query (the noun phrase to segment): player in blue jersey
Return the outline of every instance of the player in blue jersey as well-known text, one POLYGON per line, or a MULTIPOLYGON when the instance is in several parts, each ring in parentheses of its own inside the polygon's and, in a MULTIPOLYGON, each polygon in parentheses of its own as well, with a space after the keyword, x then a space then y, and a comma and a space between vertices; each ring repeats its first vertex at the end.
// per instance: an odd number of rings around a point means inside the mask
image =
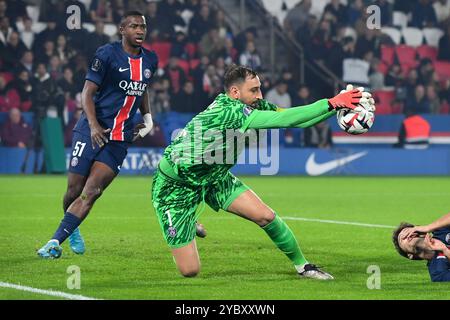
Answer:
POLYGON ((119 27, 122 40, 111 44, 104 45, 97 50, 87 75, 82 94, 83 113, 74 130, 67 191, 63 199, 64 218, 50 241, 37 252, 41 258, 60 258, 62 251, 61 244, 69 237, 70 246, 75 253, 81 254, 85 251, 83 239, 78 229, 81 222, 85 219, 95 202, 120 171, 122 163, 132 142, 147 135, 154 126, 150 112, 147 87, 158 66, 158 56, 153 52, 141 47, 147 32, 145 18, 141 13, 134 11, 124 14, 119 27), (138 108, 141 112, 144 123, 135 127, 132 120, 138 108))
POLYGON ((450 282, 450 213, 428 225, 420 226, 415 226, 409 223, 403 222, 393 231, 393 242, 396 249, 401 255, 411 260, 428 260, 427 265, 431 280, 434 282, 450 282))

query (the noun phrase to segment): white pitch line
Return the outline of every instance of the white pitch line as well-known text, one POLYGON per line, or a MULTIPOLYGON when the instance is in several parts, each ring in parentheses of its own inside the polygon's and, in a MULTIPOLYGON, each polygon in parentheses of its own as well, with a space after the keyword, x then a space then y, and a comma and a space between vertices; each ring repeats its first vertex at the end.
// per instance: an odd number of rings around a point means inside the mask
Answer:
POLYGON ((283 216, 282 219, 287 220, 293 220, 304 221, 313 222, 328 223, 333 224, 352 225, 366 227, 383 228, 387 228, 392 229, 396 227, 394 226, 384 225, 372 224, 362 223, 352 222, 340 221, 330 220, 314 219, 310 218, 292 217, 287 217, 283 216))
POLYGON ((99 299, 87 297, 86 296, 69 294, 64 292, 49 290, 44 290, 30 287, 13 284, 10 283, 0 282, 0 287, 13 289, 23 291, 52 296, 63 298, 71 300, 99 300, 99 299))

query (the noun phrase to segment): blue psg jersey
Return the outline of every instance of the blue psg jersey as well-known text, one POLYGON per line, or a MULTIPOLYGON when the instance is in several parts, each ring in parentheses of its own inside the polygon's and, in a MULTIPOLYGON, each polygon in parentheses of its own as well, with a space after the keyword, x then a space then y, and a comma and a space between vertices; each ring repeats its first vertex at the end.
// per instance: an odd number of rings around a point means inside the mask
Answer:
MULTIPOLYGON (((94 99, 97 120, 102 127, 111 129, 109 140, 132 142, 134 126, 133 118, 137 110, 141 105, 144 94, 152 77, 155 73, 158 67, 158 56, 152 51, 142 48, 140 54, 136 56, 132 56, 123 50, 122 43, 120 41, 100 47, 97 51, 86 76, 86 80, 96 83, 99 87, 94 99)), ((90 130, 86 116, 84 112, 73 130, 90 136, 90 130)))
MULTIPOLYGON (((440 252, 436 252, 434 258, 428 262, 428 266, 430 277, 432 281, 437 282, 450 281, 450 263, 448 258, 444 254, 440 252)), ((433 238, 437 239, 444 243, 448 247, 450 247, 450 228, 442 228, 433 232, 433 238)))

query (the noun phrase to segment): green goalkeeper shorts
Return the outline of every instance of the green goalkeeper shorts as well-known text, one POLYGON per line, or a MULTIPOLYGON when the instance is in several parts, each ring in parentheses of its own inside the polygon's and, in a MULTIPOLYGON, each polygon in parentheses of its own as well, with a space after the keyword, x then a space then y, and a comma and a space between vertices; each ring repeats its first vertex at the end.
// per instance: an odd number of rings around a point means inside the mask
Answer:
POLYGON ((229 171, 224 178, 204 188, 195 187, 187 184, 181 181, 174 180, 163 173, 158 169, 154 175, 152 189, 152 202, 160 224, 165 239, 170 248, 179 248, 188 244, 195 238, 196 232, 196 222, 198 218, 197 209, 200 203, 204 201, 215 211, 222 209, 226 211, 232 202, 241 194, 250 188, 242 182, 229 171))

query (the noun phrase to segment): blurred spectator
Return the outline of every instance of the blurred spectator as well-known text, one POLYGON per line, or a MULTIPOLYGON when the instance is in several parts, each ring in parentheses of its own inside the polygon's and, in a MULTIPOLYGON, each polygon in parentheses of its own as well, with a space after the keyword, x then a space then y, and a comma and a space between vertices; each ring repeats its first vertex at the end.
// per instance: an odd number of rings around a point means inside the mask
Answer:
POLYGON ((186 22, 182 19, 181 14, 183 7, 181 3, 177 0, 161 0, 158 4, 158 15, 160 15, 166 19, 168 23, 172 26, 179 26, 184 27, 186 22))
POLYGON ((8 42, 10 37, 13 32, 13 28, 10 26, 10 22, 9 18, 5 16, 0 18, 0 49, 1 49, 7 46, 8 42))
POLYGON ((203 36, 199 45, 199 52, 201 55, 205 55, 209 56, 211 60, 215 60, 222 53, 225 48, 225 39, 219 35, 218 29, 212 28, 205 34, 203 36))
POLYGON ((50 60, 48 67, 48 71, 51 77, 54 81, 58 81, 62 78, 63 74, 62 66, 60 58, 56 55, 55 55, 51 57, 50 60))
MULTIPOLYGON (((348 36, 343 39, 341 43, 338 43, 332 47, 330 51, 326 60, 326 63, 330 70, 340 78, 342 78, 343 74, 343 61, 346 59, 355 57, 355 42, 352 37, 348 36)), ((319 47, 317 47, 318 52, 321 52, 322 55, 326 52, 319 47)))
POLYGON ((225 39, 227 37, 232 37, 233 35, 232 30, 230 26, 226 21, 225 18, 225 14, 222 10, 218 10, 216 13, 215 17, 214 26, 218 31, 220 37, 225 39))
MULTIPOLYGON (((36 35, 33 50, 34 51, 36 58, 38 54, 44 50, 45 45, 48 41, 52 42, 56 42, 57 38, 60 33, 57 28, 56 22, 52 21, 48 22, 47 23, 47 28, 40 32, 40 33, 36 35)), ((84 44, 86 43, 86 39, 84 39, 84 44)))
POLYGON ((308 19, 303 28, 298 28, 295 34, 295 39, 302 45, 307 47, 312 40, 312 38, 318 26, 318 21, 315 15, 309 15, 308 19))
POLYGON ((202 38, 204 34, 214 26, 214 22, 212 17, 210 8, 206 5, 202 5, 199 13, 194 15, 189 24, 189 37, 191 41, 195 42, 199 42, 202 38))
POLYGON ((199 110, 200 102, 197 96, 194 91, 194 84, 190 81, 184 82, 183 88, 178 94, 174 95, 171 104, 171 110, 176 112, 187 113, 197 113, 199 110))
POLYGON ((6 112, 10 110, 12 108, 18 108, 19 106, 20 100, 17 91, 13 89, 8 85, 7 84, 3 76, 0 75, 0 112, 6 112))
POLYGON ((170 56, 174 57, 178 57, 180 59, 187 60, 190 58, 186 49, 187 41, 187 37, 185 33, 180 31, 178 31, 172 44, 171 50, 170 52, 170 56))
POLYGON ((26 9, 27 4, 28 5, 25 1, 21 0, 8 0, 7 2, 6 15, 10 20, 11 24, 14 25, 19 21, 28 16, 26 9))
POLYGON ((170 39, 174 32, 174 27, 169 21, 159 14, 158 7, 158 1, 148 1, 145 12, 148 34, 150 37, 153 35, 161 40, 170 40, 170 39))
POLYGON ((229 65, 233 63, 236 63, 238 59, 238 52, 236 48, 234 47, 234 43, 232 38, 226 38, 225 41, 225 47, 222 53, 224 59, 226 64, 229 65))
POLYGON ((73 113, 71 118, 64 130, 64 143, 65 147, 71 147, 72 144, 73 130, 78 121, 82 114, 83 110, 81 106, 81 94, 77 94, 77 104, 78 106, 73 113))
POLYGON ((392 4, 387 0, 376 0, 373 5, 377 5, 380 9, 381 19, 381 25, 384 26, 390 26, 392 23, 392 4))
MULTIPOLYGON (((126 12, 125 0, 113 0, 112 3, 113 22, 115 25, 119 25, 122 18, 126 12)), ((138 10, 140 12, 144 12, 145 8, 142 0, 140 2, 142 5, 138 7, 140 8, 132 7, 134 10, 138 10)))
POLYGON ((169 62, 166 68, 165 69, 165 74, 168 78, 170 82, 170 89, 171 87, 170 93, 173 94, 177 94, 181 89, 183 85, 186 80, 186 75, 183 69, 178 65, 179 59, 178 57, 170 57, 169 62))
POLYGON ((153 89, 149 94, 150 101, 150 105, 152 109, 152 114, 157 115, 170 111, 170 106, 171 102, 170 100, 170 96, 168 92, 170 84, 169 79, 160 79, 160 81, 154 82, 153 89))
POLYGON ((379 67, 380 63, 379 59, 375 58, 371 60, 371 62, 369 74, 369 85, 372 91, 373 90, 378 90, 383 89, 385 85, 384 82, 384 74, 379 71, 379 67))
POLYGON ((441 110, 441 102, 439 97, 436 91, 436 88, 432 85, 428 85, 426 88, 426 97, 429 102, 430 108, 430 112, 433 114, 439 114, 441 110))
POLYGON ((203 92, 203 81, 204 75, 210 62, 211 62, 208 56, 201 56, 200 60, 200 64, 193 70, 192 69, 191 74, 194 80, 195 91, 198 92, 203 92))
POLYGON ((50 76, 46 68, 45 64, 39 63, 37 66, 34 85, 33 84, 34 90, 33 91, 34 95, 33 104, 33 111, 36 112, 36 116, 40 119, 46 116, 48 109, 52 106, 56 107, 58 115, 63 120, 63 114, 64 100, 63 93, 57 87, 56 83, 50 76))
POLYGON ((290 108, 292 105, 291 97, 287 91, 288 90, 288 86, 286 82, 280 81, 266 94, 266 100, 282 108, 290 108))
POLYGON ((219 57, 216 59, 215 66, 216 72, 218 76, 222 79, 223 79, 226 71, 226 66, 227 68, 225 61, 223 57, 219 57))
POLYGON ((240 65, 249 67, 250 68, 256 71, 260 69, 262 63, 261 60, 259 53, 258 53, 254 42, 251 41, 247 43, 246 50, 240 55, 239 60, 240 65))
POLYGON ((98 20, 95 24, 95 31, 91 33, 89 33, 88 40, 86 44, 87 48, 86 52, 89 57, 93 57, 94 56, 97 49, 102 46, 106 44, 110 41, 109 37, 104 33, 104 22, 98 20))
POLYGON ((0 18, 5 17, 7 17, 7 5, 6 0, 0 0, 0 18))
POLYGON ((445 102, 450 105, 450 79, 446 79, 448 80, 444 81, 442 89, 440 92, 440 95, 439 95, 442 102, 446 101, 445 102))
POLYGON ((24 69, 19 71, 16 79, 11 82, 10 85, 11 88, 15 89, 18 94, 20 103, 20 110, 25 112, 29 110, 32 105, 33 91, 33 85, 31 81, 30 73, 24 69))
MULTIPOLYGON (((66 101, 69 100, 75 100, 76 97, 79 92, 76 87, 73 77, 73 72, 71 68, 66 66, 63 71, 63 76, 57 83, 57 84, 61 89, 64 93, 64 94, 66 101)), ((73 110, 68 110, 71 111, 73 110)))
POLYGON ((40 51, 35 52, 36 61, 39 63, 43 63, 46 65, 48 65, 52 56, 56 55, 55 44, 52 40, 46 40, 44 44, 44 49, 40 51))
POLYGON ((319 123, 312 127, 306 128, 304 130, 304 147, 327 149, 331 148, 333 144, 332 139, 332 131, 330 126, 328 122, 324 121, 319 123))
POLYGON ((375 30, 366 29, 365 31, 364 29, 364 34, 358 37, 355 48, 355 54, 357 58, 363 59, 367 53, 375 53, 379 52, 379 46, 380 44, 376 36, 375 30))
POLYGON ((345 5, 341 4, 339 0, 331 0, 331 2, 326 5, 324 9, 323 15, 330 14, 333 16, 333 22, 336 23, 341 24, 345 23, 347 16, 347 11, 345 5))
POLYGON ((309 87, 305 85, 301 85, 298 89, 295 95, 292 96, 292 105, 295 106, 302 106, 307 105, 312 103, 313 101, 312 96, 311 98, 309 87))
POLYGON ((399 133, 398 139, 398 143, 393 146, 408 149, 424 149, 428 148, 431 129, 431 127, 429 123, 426 119, 410 110, 406 114, 404 121, 402 123, 399 133))
POLYGON ((419 0, 415 6, 413 10, 412 19, 410 25, 414 27, 420 28, 429 27, 435 27, 437 24, 437 20, 435 12, 430 0, 419 0))
POLYGON ((5 65, 7 71, 14 72, 19 66, 19 62, 18 58, 23 56, 23 55, 27 50, 27 48, 20 39, 20 37, 18 33, 14 31, 10 35, 8 42, 6 46, 3 50, 0 50, 2 53, 2 59, 5 65))
POLYGON ((307 22, 312 5, 311 0, 302 0, 295 5, 292 9, 290 9, 285 18, 284 23, 284 27, 291 36, 295 35, 298 29, 303 27, 307 22))
POLYGON ((334 44, 333 40, 331 36, 331 26, 330 21, 326 20, 322 20, 320 23, 313 36, 310 44, 306 53, 310 59, 311 58, 317 62, 324 64, 329 57, 329 52, 334 48, 334 44))
POLYGON ((433 9, 434 9, 438 24, 439 23, 444 23, 450 16, 450 0, 438 0, 433 3, 433 9))
POLYGON ((248 27, 243 31, 236 36, 234 40, 234 46, 238 52, 239 54, 243 53, 246 49, 248 42, 256 42, 257 40, 257 32, 255 28, 256 27, 248 27))
POLYGON ((16 108, 12 108, 9 112, 9 117, 7 121, 2 125, 1 130, 1 138, 3 145, 9 147, 13 147, 26 148, 30 140, 32 135, 32 131, 28 124, 23 121, 20 110, 16 108))
POLYGON ((62 34, 61 34, 57 37, 55 53, 59 58, 63 66, 67 64, 72 59, 75 54, 73 50, 68 46, 66 37, 62 34))
POLYGON ((33 51, 32 53, 29 49, 22 54, 22 55, 17 66, 17 68, 16 72, 21 72, 19 71, 25 70, 27 71, 29 76, 32 76, 34 69, 34 63, 33 65, 34 58, 33 51))
POLYGON ((425 113, 430 113, 430 103, 427 98, 425 94, 425 89, 423 85, 417 85, 415 89, 414 96, 410 97, 407 98, 406 102, 405 111, 404 109, 405 114, 410 113, 418 114, 420 113, 424 114, 425 113))
POLYGON ((417 2, 417 0, 416 1, 406 0, 395 0, 394 3, 393 11, 400 11, 406 14, 407 15, 413 11, 413 9, 417 2))
POLYGON ((441 37, 439 41, 438 60, 441 60, 450 61, 450 23, 447 27, 445 34, 441 37))
POLYGON ((363 0, 353 0, 347 9, 347 18, 346 20, 350 26, 352 26, 360 19, 364 16, 365 7, 364 6, 363 0))
POLYGON ((92 0, 89 11, 90 17, 92 22, 95 23, 99 21, 106 23, 113 23, 113 15, 112 11, 111 2, 107 0, 92 0))
POLYGON ((430 58, 425 58, 420 61, 420 63, 418 67, 419 72, 418 76, 420 80, 421 83, 426 85, 431 84, 434 71, 434 68, 433 63, 430 58))
POLYGON ((26 16, 23 20, 23 29, 18 31, 20 31, 20 37, 23 43, 26 45, 27 49, 31 50, 33 47, 35 37, 35 33, 32 29, 32 25, 33 23, 31 19, 27 17, 26 16))
POLYGON ((400 65, 396 63, 395 63, 391 65, 385 78, 385 85, 391 87, 397 87, 401 86, 401 85, 404 80, 404 78, 400 65))
POLYGON ((73 70, 74 75, 73 77, 75 85, 76 91, 81 92, 84 86, 85 81, 85 77, 88 69, 88 65, 86 57, 83 55, 76 55, 74 59, 74 63, 73 65, 75 66, 73 70))
POLYGON ((291 97, 294 97, 296 93, 298 85, 296 79, 295 81, 293 73, 288 69, 284 69, 281 75, 281 80, 287 84, 288 88, 288 92, 291 97))
POLYGON ((203 82, 203 88, 202 86, 203 92, 207 94, 206 102, 202 103, 205 105, 209 105, 215 97, 216 93, 218 93, 222 91, 221 80, 216 72, 215 66, 211 64, 207 66, 206 71, 204 74, 202 84, 203 82))

